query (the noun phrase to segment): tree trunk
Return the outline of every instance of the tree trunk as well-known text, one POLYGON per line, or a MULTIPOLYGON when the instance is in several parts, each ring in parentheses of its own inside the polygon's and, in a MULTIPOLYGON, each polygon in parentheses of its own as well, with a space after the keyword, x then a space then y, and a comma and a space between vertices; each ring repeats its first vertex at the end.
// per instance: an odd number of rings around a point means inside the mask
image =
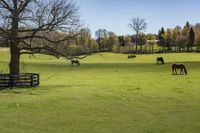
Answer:
POLYGON ((154 52, 154 45, 152 45, 152 55, 154 52))
POLYGON ((10 56, 11 54, 9 68, 11 76, 12 75, 18 75, 20 72, 20 67, 19 69, 20 63, 20 49, 18 48, 19 40, 17 39, 18 35, 18 30, 19 16, 18 12, 17 3, 18 1, 17 0, 13 1, 14 5, 14 11, 12 13, 12 23, 11 34, 12 32, 11 36, 10 49, 10 56))
POLYGON ((12 75, 18 75, 20 72, 20 67, 19 69, 20 63, 20 51, 17 47, 13 46, 11 46, 10 49, 10 55, 11 53, 9 68, 11 76, 12 75))
POLYGON ((138 35, 139 33, 137 31, 135 41, 136 46, 135 49, 135 53, 137 53, 138 49, 138 35))
POLYGON ((137 49, 138 46, 136 42, 135 52, 136 54, 138 50, 137 49))
POLYGON ((149 43, 149 55, 151 52, 151 45, 149 43))

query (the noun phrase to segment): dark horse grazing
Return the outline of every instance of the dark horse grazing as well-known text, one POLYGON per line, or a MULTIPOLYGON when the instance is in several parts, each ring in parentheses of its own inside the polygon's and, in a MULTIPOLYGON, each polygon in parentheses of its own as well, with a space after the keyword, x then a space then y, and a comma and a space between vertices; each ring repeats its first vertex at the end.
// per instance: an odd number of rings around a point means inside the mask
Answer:
POLYGON ((186 74, 187 76, 187 70, 184 64, 172 64, 172 70, 173 74, 177 74, 177 69, 180 69, 180 74, 186 74))
POLYGON ((157 57, 157 64, 165 64, 164 61, 163 57, 157 57))
POLYGON ((76 65, 80 66, 80 62, 77 60, 71 60, 71 65, 77 64, 76 65))

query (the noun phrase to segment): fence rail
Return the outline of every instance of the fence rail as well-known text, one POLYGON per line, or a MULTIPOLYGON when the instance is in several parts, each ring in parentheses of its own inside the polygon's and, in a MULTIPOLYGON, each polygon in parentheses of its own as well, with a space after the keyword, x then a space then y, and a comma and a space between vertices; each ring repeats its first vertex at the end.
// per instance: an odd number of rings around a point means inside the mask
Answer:
POLYGON ((32 87, 39 86, 40 82, 39 81, 39 74, 29 73, 26 73, 17 75, 4 74, 0 74, 0 88, 19 87, 32 87))

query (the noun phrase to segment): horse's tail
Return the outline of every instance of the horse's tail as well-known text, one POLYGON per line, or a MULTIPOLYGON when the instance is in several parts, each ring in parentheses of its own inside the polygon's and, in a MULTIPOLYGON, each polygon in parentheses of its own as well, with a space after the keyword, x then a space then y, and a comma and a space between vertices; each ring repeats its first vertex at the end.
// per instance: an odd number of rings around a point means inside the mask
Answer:
POLYGON ((188 74, 187 71, 186 67, 184 65, 184 69, 186 76, 188 74))

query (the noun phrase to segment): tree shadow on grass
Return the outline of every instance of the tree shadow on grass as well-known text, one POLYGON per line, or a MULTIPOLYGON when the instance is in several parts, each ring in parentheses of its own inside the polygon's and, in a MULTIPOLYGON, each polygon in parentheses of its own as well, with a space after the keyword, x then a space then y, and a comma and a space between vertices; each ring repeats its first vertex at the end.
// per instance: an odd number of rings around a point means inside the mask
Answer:
POLYGON ((40 95, 45 93, 46 95, 46 93, 55 92, 59 90, 57 89, 62 89, 64 88, 71 87, 71 85, 54 85, 56 86, 52 85, 44 85, 46 86, 41 86, 29 88, 23 88, 15 87, 11 89, 10 88, 6 88, 0 89, 0 94, 11 94, 18 95, 22 94, 25 95, 23 94, 28 95, 40 95))

